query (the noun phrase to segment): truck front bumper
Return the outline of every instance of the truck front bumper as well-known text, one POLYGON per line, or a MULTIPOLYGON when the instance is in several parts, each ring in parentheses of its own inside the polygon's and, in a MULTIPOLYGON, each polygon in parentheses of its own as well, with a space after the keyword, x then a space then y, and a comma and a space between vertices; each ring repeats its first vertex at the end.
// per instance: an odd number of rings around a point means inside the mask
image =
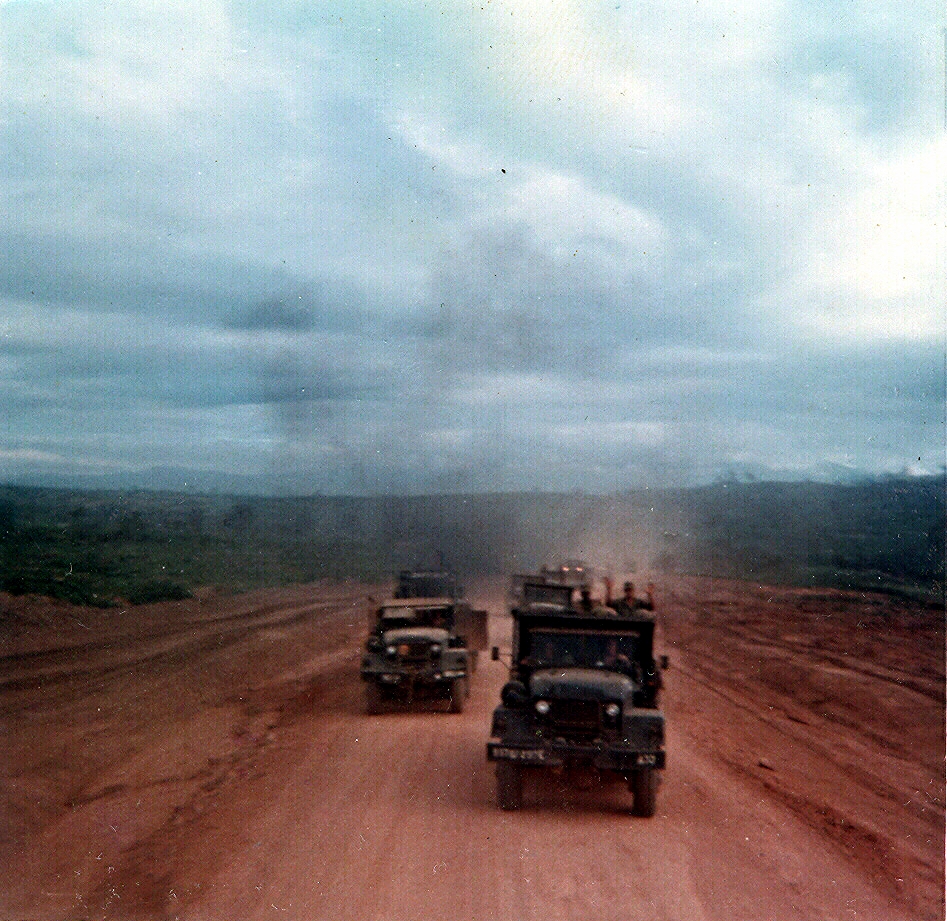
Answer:
POLYGON ((524 744, 492 741, 487 743, 487 760, 492 761, 505 761, 544 767, 562 767, 571 762, 589 764, 600 770, 624 773, 643 767, 661 769, 665 768, 665 754, 664 750, 644 751, 614 747, 602 747, 556 742, 551 742, 540 746, 524 744))
POLYGON ((430 669, 413 672, 393 670, 361 670, 361 676, 363 680, 393 687, 404 685, 425 684, 438 684, 447 683, 459 678, 466 678, 466 671, 459 669, 452 669, 444 670, 430 669))

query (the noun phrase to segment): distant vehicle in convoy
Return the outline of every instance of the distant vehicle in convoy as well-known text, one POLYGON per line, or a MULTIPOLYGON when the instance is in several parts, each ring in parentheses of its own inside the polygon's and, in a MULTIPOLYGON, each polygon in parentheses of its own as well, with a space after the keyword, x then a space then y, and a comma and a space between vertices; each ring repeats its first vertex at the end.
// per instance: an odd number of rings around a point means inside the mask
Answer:
MULTIPOLYGON (((573 588, 541 581, 524 583, 522 601, 513 608, 513 641, 509 680, 502 689, 500 706, 494 711, 486 757, 495 764, 498 805, 508 811, 522 805, 525 772, 549 768, 576 776, 589 770, 624 780, 633 796, 633 814, 646 817, 654 816, 660 773, 665 766, 664 716, 658 708, 661 685, 660 670, 668 666, 665 655, 657 662, 653 653, 655 620, 648 610, 598 606, 591 610, 573 606, 573 588)), ((498 648, 493 649, 493 659, 500 658, 498 648)))
POLYGON ((381 712, 387 704, 396 701, 411 703, 420 698, 440 697, 447 700, 450 712, 461 713, 470 689, 470 676, 476 670, 477 652, 487 646, 487 611, 474 611, 469 602, 449 597, 390 599, 375 610, 370 634, 367 640, 360 671, 366 690, 366 709, 371 713, 381 712))
POLYGON ((396 598, 445 598, 458 599, 463 596, 463 591, 454 573, 443 570, 431 570, 427 571, 411 570, 402 570, 399 574, 397 586, 394 593, 396 598))
POLYGON ((518 602, 522 599, 524 587, 527 583, 564 585, 578 589, 590 586, 594 576, 592 568, 582 560, 564 560, 559 566, 542 566, 538 573, 516 573, 511 576, 509 595, 512 602, 518 602))
POLYGON ((540 574, 546 581, 554 581, 577 588, 591 583, 594 575, 592 569, 585 561, 578 559, 567 559, 555 567, 542 566, 540 574))

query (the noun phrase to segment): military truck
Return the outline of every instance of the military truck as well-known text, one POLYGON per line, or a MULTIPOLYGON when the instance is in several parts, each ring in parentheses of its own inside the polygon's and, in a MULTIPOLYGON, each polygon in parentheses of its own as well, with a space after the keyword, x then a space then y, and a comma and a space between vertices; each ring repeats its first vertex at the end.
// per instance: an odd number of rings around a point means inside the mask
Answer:
POLYGON ((594 575, 592 568, 585 561, 578 559, 568 559, 563 561, 557 566, 543 566, 539 572, 544 581, 553 581, 576 588, 590 585, 594 575))
POLYGON ((488 613, 484 611, 475 611, 463 600, 464 590, 453 572, 443 569, 436 570, 400 570, 394 594, 395 599, 427 599, 450 598, 455 602, 455 614, 457 622, 457 631, 466 637, 471 674, 477 669, 479 651, 487 648, 487 627, 488 613))
POLYGON ((372 626, 366 644, 360 671, 366 690, 366 709, 371 713, 378 713, 390 702, 397 700, 407 703, 423 698, 439 697, 448 700, 450 712, 461 713, 469 690, 470 677, 475 667, 477 651, 487 646, 487 611, 474 611, 468 602, 447 597, 435 598, 396 598, 383 603, 374 613, 372 626))
POLYGON ((398 581, 394 594, 396 598, 445 598, 458 599, 462 597, 463 591, 454 573, 443 570, 400 570, 398 581))
MULTIPOLYGON (((633 814, 646 817, 654 816, 660 773, 665 767, 664 716, 658 708, 661 685, 660 669, 668 667, 665 655, 657 662, 653 653, 655 621, 649 611, 620 612, 603 606, 589 610, 573 605, 571 587, 540 581, 524 584, 522 601, 512 609, 513 637, 509 679, 501 691, 501 705, 494 711, 486 758, 495 763, 498 805, 505 810, 516 810, 522 805, 525 772, 554 769, 576 778, 593 770, 601 776, 623 779, 633 797, 633 814)), ((493 648, 493 659, 499 659, 499 649, 493 648)))
POLYGON ((584 561, 576 559, 562 561, 558 566, 543 565, 538 573, 515 573, 511 576, 509 594, 510 599, 516 604, 522 600, 524 587, 527 583, 538 584, 554 584, 568 586, 576 589, 589 588, 594 578, 594 570, 584 561))

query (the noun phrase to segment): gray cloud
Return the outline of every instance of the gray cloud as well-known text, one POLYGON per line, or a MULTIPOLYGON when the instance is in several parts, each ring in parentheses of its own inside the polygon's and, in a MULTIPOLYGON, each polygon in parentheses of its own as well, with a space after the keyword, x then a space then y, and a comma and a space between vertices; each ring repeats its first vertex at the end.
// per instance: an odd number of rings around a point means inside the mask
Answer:
POLYGON ((0 71, 7 75, 0 111, 0 196, 7 219, 0 231, 0 392, 9 422, 0 441, 0 474, 33 467, 113 470, 152 464, 263 474, 282 469, 322 491, 560 488, 606 489, 705 480, 734 467, 792 477, 851 467, 873 472, 943 463, 944 339, 936 278, 942 278, 943 143, 931 132, 930 99, 941 13, 923 4, 892 16, 868 7, 754 9, 741 21, 720 5, 565 6, 553 22, 527 1, 513 26, 497 10, 347 3, 331 12, 296 3, 193 7, 183 0, 177 13, 35 2, 0 4, 0 71))

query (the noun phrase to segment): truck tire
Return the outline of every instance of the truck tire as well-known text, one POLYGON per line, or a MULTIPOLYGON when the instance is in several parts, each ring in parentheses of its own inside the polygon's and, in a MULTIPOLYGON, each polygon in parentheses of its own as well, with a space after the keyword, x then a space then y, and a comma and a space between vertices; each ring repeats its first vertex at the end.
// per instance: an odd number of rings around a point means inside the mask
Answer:
POLYGON ((497 799, 499 808, 506 811, 517 810, 521 808, 523 799, 523 769, 519 764, 503 761, 496 761, 496 777, 497 799))
POLYGON ((369 682, 365 688, 365 709, 367 714, 372 715, 376 715, 382 713, 384 708, 384 704, 381 692, 376 684, 369 682))
POLYGON ((659 778, 656 770, 646 766, 635 771, 630 780, 629 785, 634 799, 632 813, 636 816, 648 818, 655 816, 657 791, 659 778))
POLYGON ((464 702, 468 692, 468 687, 466 679, 462 678, 456 678, 451 681, 450 686, 450 697, 449 712, 454 713, 462 713, 464 708, 464 702))

